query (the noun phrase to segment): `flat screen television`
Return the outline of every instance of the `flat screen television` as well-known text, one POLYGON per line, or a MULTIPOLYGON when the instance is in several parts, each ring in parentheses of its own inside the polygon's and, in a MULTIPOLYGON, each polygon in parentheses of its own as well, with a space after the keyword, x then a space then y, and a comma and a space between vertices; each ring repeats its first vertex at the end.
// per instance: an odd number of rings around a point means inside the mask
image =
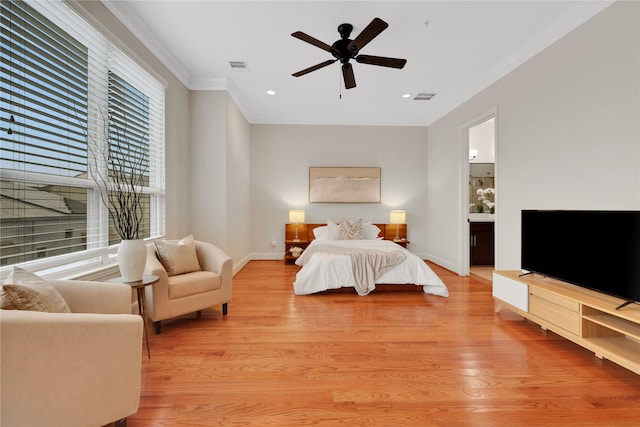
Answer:
POLYGON ((640 303, 640 211, 523 210, 521 217, 521 268, 528 272, 535 273, 614 296, 627 300, 618 309, 630 303, 640 303))

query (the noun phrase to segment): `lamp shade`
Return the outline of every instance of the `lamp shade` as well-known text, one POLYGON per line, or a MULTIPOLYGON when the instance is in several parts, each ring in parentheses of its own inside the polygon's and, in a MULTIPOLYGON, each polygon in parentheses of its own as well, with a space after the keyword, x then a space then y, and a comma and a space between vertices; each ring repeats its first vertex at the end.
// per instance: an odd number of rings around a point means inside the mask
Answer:
POLYGON ((390 213, 390 220, 389 220, 391 224, 405 224, 406 222, 406 212, 403 210, 391 210, 390 213))
POLYGON ((289 210, 289 222, 292 223, 304 223, 305 219, 305 211, 303 210, 289 210))

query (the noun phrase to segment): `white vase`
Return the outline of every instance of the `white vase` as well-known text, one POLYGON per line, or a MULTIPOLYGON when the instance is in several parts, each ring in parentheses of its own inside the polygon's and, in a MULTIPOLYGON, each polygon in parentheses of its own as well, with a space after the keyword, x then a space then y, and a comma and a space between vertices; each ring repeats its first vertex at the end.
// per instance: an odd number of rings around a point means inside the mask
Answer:
POLYGON ((143 239, 138 239, 136 240, 122 240, 119 246, 117 254, 119 268, 123 283, 124 282, 134 282, 142 280, 146 263, 147 251, 146 244, 143 239))

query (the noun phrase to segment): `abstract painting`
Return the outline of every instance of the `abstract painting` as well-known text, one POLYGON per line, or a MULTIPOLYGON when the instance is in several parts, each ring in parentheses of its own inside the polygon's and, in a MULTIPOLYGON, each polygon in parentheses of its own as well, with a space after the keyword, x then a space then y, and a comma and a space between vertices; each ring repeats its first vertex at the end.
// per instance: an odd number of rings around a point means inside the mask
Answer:
POLYGON ((381 197, 381 171, 379 167, 309 167, 309 203, 380 203, 381 197))

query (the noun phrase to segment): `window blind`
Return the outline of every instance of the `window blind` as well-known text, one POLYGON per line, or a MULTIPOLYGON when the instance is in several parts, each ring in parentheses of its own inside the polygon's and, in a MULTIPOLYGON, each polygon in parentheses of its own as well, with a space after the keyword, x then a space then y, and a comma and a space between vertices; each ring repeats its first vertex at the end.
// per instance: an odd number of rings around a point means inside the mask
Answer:
POLYGON ((87 259, 91 262, 104 262, 105 258, 96 256, 107 251, 110 244, 118 243, 119 239, 110 226, 107 208, 101 203, 97 184, 91 177, 91 154, 101 150, 110 150, 109 143, 118 140, 106 136, 115 129, 125 129, 127 145, 120 153, 127 158, 135 158, 144 170, 143 207, 145 222, 143 237, 156 237, 164 234, 164 87, 61 1, 37 2, 12 0, 1 2, 0 97, 0 265, 27 264, 35 270, 87 259), (115 128, 108 126, 112 116, 115 128))

